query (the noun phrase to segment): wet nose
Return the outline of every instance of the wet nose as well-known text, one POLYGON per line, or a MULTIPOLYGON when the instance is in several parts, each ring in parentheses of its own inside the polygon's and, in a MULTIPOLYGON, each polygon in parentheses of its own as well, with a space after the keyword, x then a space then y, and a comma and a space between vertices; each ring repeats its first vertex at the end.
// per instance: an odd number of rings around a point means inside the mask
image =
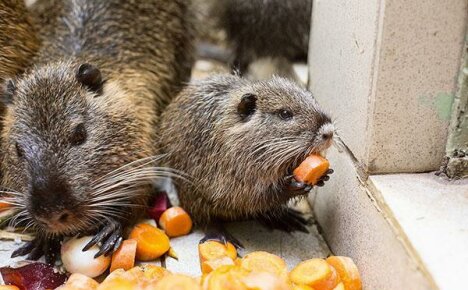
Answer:
POLYGON ((332 139, 333 135, 333 133, 331 130, 330 132, 324 133, 323 132, 322 137, 324 140, 328 140, 332 139))

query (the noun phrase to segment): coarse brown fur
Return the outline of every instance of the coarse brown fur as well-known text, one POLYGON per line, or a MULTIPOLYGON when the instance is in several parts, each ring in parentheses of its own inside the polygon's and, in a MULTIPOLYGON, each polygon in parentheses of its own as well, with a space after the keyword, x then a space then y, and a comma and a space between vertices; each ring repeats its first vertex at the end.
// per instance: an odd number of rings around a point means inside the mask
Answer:
MULTIPOLYGON (((37 36, 36 31, 29 16, 23 0, 0 0, 0 84, 6 80, 22 72, 31 65, 32 60, 39 48, 39 39, 37 36)), ((0 116, 3 116, 5 108, 0 102, 0 116)), ((0 131, 3 125, 0 122, 0 131)))
POLYGON ((95 233, 101 227, 113 221, 124 223, 143 211, 141 207, 146 201, 149 185, 159 174, 155 168, 158 118, 164 107, 189 79, 193 58, 191 53, 193 36, 189 0, 161 1, 114 0, 98 1, 91 0, 55 1, 43 0, 33 6, 43 44, 35 62, 36 66, 23 76, 7 85, 5 96, 9 103, 1 147, 4 153, 2 167, 5 173, 3 184, 13 197, 12 202, 19 212, 14 222, 25 222, 40 234, 46 236, 72 235, 78 233, 95 233), (79 78, 82 69, 90 74, 79 78), (86 63, 93 66, 82 66, 86 63))
POLYGON ((30 65, 33 58, 39 48, 39 40, 34 27, 24 3, 24 0, 2 0, 0 3, 0 84, 6 79, 10 78, 21 72, 30 65))
POLYGON ((234 51, 233 64, 241 73, 245 72, 249 64, 260 58, 282 58, 292 61, 307 59, 312 2, 311 0, 295 0, 291 1, 281 0, 209 0, 212 4, 211 16, 217 20, 219 27, 226 31, 227 40, 234 51))
POLYGON ((333 128, 330 119, 319 107, 312 95, 291 82, 281 78, 274 78, 268 81, 251 82, 236 76, 215 76, 190 85, 181 92, 162 115, 161 126, 161 151, 166 154, 166 165, 186 173, 191 182, 177 182, 176 186, 182 206, 189 211, 196 222, 203 225, 215 220, 228 221, 255 218, 265 214, 273 214, 294 197, 286 193, 284 177, 309 153, 322 151, 330 145, 333 128), (242 113, 246 108, 241 106, 245 96, 255 96, 256 101, 247 114, 242 113), (284 109, 291 113, 291 119, 283 119, 279 116, 284 109), (323 134, 329 134, 327 138, 322 138, 323 134))

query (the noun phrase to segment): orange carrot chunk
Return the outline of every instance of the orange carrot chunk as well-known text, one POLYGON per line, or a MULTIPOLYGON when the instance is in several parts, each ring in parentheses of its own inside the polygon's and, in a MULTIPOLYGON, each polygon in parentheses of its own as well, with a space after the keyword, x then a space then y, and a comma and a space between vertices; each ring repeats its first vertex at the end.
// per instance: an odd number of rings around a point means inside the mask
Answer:
POLYGON ((169 239, 167 235, 161 230, 153 226, 146 224, 139 224, 134 227, 129 236, 129 239, 133 239, 137 241, 137 245, 136 254, 137 259, 143 261, 149 261, 158 258, 168 251, 170 247, 169 239))
POLYGON ((343 283, 343 282, 339 283, 333 290, 345 290, 346 289, 343 283))
POLYGON ((304 261, 300 263, 290 272, 289 277, 291 281, 296 284, 301 284, 306 285, 312 287, 316 290, 332 290, 339 284, 340 280, 337 274, 335 269, 328 264, 325 260, 321 259, 309 259, 311 260, 304 261))
POLYGON ((98 287, 99 283, 85 275, 78 273, 73 273, 64 285, 60 287, 60 290, 82 290, 95 289, 98 287))
POLYGON ((7 209, 11 207, 11 204, 10 204, 6 202, 0 201, 0 211, 6 210, 7 209))
POLYGON ((200 290, 201 288, 199 284, 195 279, 188 276, 183 275, 179 274, 175 274, 173 275, 169 275, 164 277, 157 283, 155 288, 150 288, 152 289, 165 290, 176 290, 174 289, 181 290, 200 290))
POLYGON ((0 285, 0 290, 20 290, 17 286, 11 285, 0 285))
POLYGON ((113 254, 110 268, 110 272, 111 272, 119 268, 126 270, 128 270, 134 267, 137 247, 137 241, 131 239, 123 241, 121 245, 117 251, 113 254))
POLYGON ((217 259, 225 257, 230 257, 233 261, 237 256, 237 252, 234 246, 229 242, 225 245, 219 242, 215 241, 207 241, 198 245, 199 251, 200 265, 202 266, 203 262, 217 259))
POLYGON ((348 257, 338 256, 331 256, 326 260, 332 267, 336 269, 340 278, 343 283, 346 290, 362 290, 362 284, 359 272, 357 267, 354 263, 352 259, 348 257))
POLYGON ((294 176, 297 181, 312 185, 315 185, 326 172, 329 168, 329 164, 328 160, 319 155, 314 154, 307 157, 293 172, 294 176))
POLYGON ((159 224, 169 237, 175 237, 182 236, 187 234, 191 231, 192 227, 192 221, 190 217, 186 211, 180 207, 172 207, 163 212, 159 219, 159 224))
POLYGON ((204 261, 201 266, 202 275, 203 274, 207 274, 220 267, 226 265, 235 265, 235 264, 232 258, 225 256, 227 257, 216 258, 218 259, 204 261))
POLYGON ((261 251, 257 251, 249 254, 244 257, 241 262, 241 267, 249 272, 257 272, 255 273, 263 272, 267 272, 286 280, 288 276, 286 263, 283 259, 273 254, 267 252, 261 251))

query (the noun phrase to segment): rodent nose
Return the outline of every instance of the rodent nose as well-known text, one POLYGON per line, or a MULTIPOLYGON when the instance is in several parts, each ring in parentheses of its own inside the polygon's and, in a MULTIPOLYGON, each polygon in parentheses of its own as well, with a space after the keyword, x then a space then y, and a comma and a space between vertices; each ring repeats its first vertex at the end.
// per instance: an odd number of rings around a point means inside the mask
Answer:
POLYGON ((332 139, 333 135, 333 132, 326 132, 328 133, 323 133, 322 136, 323 139, 327 140, 332 139))

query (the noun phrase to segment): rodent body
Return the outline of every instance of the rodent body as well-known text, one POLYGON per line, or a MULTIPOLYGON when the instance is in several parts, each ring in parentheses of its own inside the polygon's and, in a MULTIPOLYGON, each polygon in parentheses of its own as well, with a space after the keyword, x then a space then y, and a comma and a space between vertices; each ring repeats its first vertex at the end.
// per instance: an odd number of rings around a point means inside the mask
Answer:
POLYGON ((4 98, 9 108, 5 117, 2 147, 4 153, 2 166, 4 171, 3 186, 10 190, 19 213, 38 233, 38 239, 83 233, 94 233, 103 227, 94 243, 103 242, 100 254, 109 252, 120 243, 122 225, 138 215, 146 201, 149 186, 157 175, 154 169, 157 139, 156 129, 161 111, 189 79, 193 59, 192 52, 193 36, 189 4, 187 0, 165 1, 161 0, 143 1, 112 0, 106 1, 79 0, 73 1, 44 1, 33 6, 43 45, 35 61, 36 66, 23 76, 6 84, 4 98))
POLYGON ((296 0, 292 1, 276 0, 221 0, 213 2, 211 11, 212 17, 218 18, 218 25, 226 31, 227 40, 234 50, 234 57, 233 64, 242 74, 246 71, 249 64, 261 58, 275 58, 286 59, 290 61, 305 60, 307 59, 312 4, 312 0, 296 0))
POLYGON ((288 201, 297 195, 286 190, 287 183, 284 178, 310 153, 322 151, 330 146, 333 133, 333 126, 329 117, 319 107, 312 95, 286 79, 277 78, 267 81, 252 82, 237 76, 215 76, 190 85, 181 92, 162 115, 161 126, 161 151, 167 155, 165 165, 186 173, 191 182, 177 182, 176 186, 182 206, 190 212, 196 223, 203 225, 216 221, 229 221, 256 218, 281 212, 288 201))

